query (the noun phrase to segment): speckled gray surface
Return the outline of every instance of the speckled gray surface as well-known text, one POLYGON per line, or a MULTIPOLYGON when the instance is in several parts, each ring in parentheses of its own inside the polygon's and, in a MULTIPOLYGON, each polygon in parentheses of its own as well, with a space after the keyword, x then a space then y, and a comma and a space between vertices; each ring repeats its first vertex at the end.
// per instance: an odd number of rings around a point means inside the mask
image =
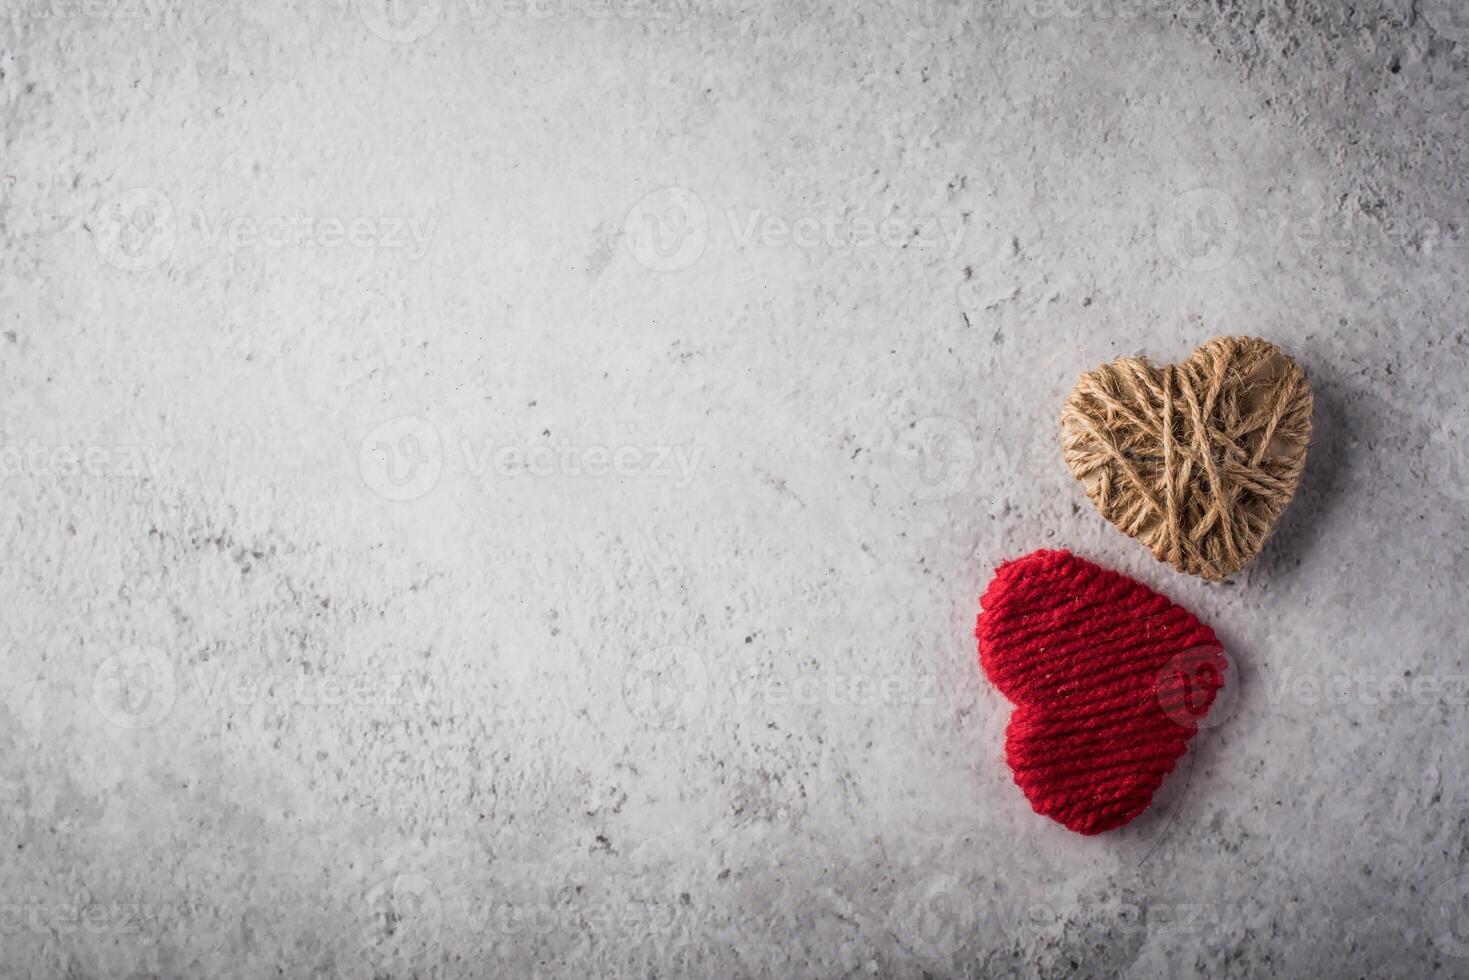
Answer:
POLYGON ((1458 2, 1061 0, 980 4, 697 4, 682 0, 417 0, 418 5, 10 0, 0 7, 3 181, 0 185, 0 435, 4 683, 0 696, 0 969, 13 976, 1053 976, 1421 976, 1469 974, 1464 583, 1466 573, 1469 8, 1458 2), (1153 809, 1123 831, 1084 840, 1031 813, 999 757, 1009 708, 978 674, 971 635, 977 595, 999 559, 1062 544, 1165 590, 1216 626, 1241 679, 1153 809), (1296 354, 1317 389, 1317 432, 1303 489, 1256 566, 1223 588, 1175 575, 1097 516, 1059 459, 1055 416, 1077 374, 1120 353, 1172 359, 1221 331, 1260 333, 1296 354))

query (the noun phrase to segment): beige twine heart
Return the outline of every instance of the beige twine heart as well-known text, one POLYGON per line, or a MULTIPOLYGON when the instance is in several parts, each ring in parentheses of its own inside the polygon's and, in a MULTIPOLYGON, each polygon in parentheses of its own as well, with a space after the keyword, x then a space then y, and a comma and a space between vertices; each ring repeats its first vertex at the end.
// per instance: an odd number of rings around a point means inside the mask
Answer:
POLYGON ((1311 432, 1312 394, 1300 366, 1274 345, 1258 338, 1220 337, 1205 343, 1180 364, 1159 366, 1143 358, 1123 358, 1084 374, 1066 401, 1062 416, 1064 460, 1104 517, 1179 570, 1220 582, 1254 559, 1298 485, 1311 432))

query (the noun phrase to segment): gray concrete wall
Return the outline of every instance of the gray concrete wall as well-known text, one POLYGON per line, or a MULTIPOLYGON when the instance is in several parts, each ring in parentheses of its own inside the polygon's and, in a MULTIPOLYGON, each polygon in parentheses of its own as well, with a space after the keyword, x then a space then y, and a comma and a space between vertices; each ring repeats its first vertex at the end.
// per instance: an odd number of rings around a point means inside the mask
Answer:
POLYGON ((0 971, 13 976, 1209 976, 1463 975, 1469 970, 1464 583, 1466 568, 1469 13, 1461 2, 1049 0, 967 5, 450 0, 404 3, 0 0, 0 434, 4 681, 0 700, 0 971), (1123 831, 1085 840, 1032 813, 1000 758, 1009 707, 979 674, 971 632, 979 593, 999 559, 1059 545, 1138 577, 1204 616, 1224 639, 1241 679, 1153 809, 1123 831), (1222 331, 1265 335, 1296 355, 1316 387, 1318 427, 1303 488, 1258 563, 1226 587, 1178 576, 1099 518, 1061 462, 1056 416, 1078 373, 1123 353, 1175 359, 1222 331))

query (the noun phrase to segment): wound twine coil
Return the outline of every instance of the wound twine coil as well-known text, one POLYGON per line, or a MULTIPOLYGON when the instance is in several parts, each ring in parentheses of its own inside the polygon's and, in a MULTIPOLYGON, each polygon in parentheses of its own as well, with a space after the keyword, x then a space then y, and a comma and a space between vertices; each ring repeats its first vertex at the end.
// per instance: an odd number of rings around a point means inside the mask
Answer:
POLYGON ((1273 344, 1258 338, 1218 337, 1203 345, 1182 363, 1159 366, 1142 357, 1122 358, 1083 375, 1064 405, 1062 419, 1064 460, 1103 515, 1120 529, 1145 544, 1157 558, 1184 572, 1219 582, 1240 569, 1256 555, 1299 484, 1311 431, 1312 394, 1300 367, 1273 344))

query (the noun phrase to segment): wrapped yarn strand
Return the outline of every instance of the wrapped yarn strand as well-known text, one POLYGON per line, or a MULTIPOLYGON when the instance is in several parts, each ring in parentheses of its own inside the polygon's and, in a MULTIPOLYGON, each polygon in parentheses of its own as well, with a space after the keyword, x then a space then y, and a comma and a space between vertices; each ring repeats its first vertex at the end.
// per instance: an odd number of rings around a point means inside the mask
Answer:
POLYGON ((1220 582, 1241 569, 1257 555, 1299 485, 1312 428, 1312 393, 1301 367, 1274 345, 1259 338, 1219 337, 1207 342, 1182 363, 1159 366, 1142 357, 1122 358, 1083 375, 1065 403, 1061 419, 1065 461, 1103 516, 1177 570, 1220 582))

